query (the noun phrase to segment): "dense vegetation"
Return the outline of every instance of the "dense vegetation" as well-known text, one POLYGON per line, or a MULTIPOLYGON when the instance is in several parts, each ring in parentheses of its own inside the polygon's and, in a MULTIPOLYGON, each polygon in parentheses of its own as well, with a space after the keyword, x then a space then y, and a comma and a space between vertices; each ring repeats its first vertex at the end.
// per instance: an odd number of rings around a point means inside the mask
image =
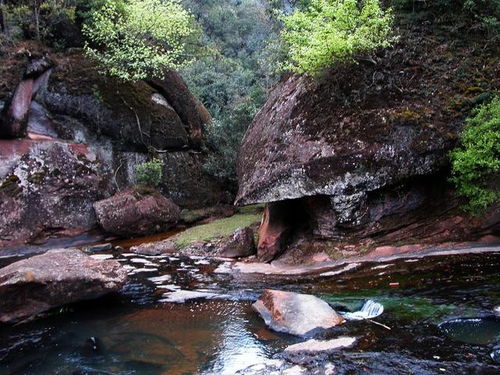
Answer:
POLYGON ((469 200, 465 208, 474 213, 479 213, 486 208, 498 202, 500 197, 499 187, 500 157, 500 97, 496 97, 491 102, 480 107, 476 112, 474 116, 468 119, 464 130, 461 136, 461 146, 452 152, 451 157, 453 165, 452 174, 452 180, 456 185, 459 193, 469 200))
POLYGON ((287 46, 288 54, 287 62, 283 65, 283 69, 301 73, 315 73, 330 67, 339 62, 354 61, 356 55, 369 52, 382 47, 388 47, 391 42, 390 34, 393 15, 390 9, 386 11, 382 10, 379 0, 365 0, 361 4, 356 0, 309 0, 306 6, 300 7, 291 14, 283 17, 284 27, 281 37, 287 46))

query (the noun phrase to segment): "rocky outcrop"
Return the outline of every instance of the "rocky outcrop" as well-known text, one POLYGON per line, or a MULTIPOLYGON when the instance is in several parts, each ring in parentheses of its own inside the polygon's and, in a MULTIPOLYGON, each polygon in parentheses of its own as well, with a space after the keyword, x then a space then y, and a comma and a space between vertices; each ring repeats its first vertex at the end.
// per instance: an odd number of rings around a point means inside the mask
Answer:
MULTIPOLYGON (((466 40, 460 50, 449 50, 448 39, 433 33, 434 29, 424 27, 407 30, 404 26, 399 44, 357 64, 338 66, 319 78, 291 75, 276 87, 248 130, 243 141, 238 162, 239 191, 236 200, 237 204, 269 203, 261 232, 275 226, 276 232, 260 236, 259 257, 266 261, 277 256, 285 249, 279 242, 286 243, 294 239, 282 235, 287 227, 292 234, 301 226, 302 236, 331 240, 370 238, 384 236, 406 227, 420 230, 412 240, 429 237, 436 223, 456 213, 460 203, 448 183, 449 151, 455 146, 462 127, 465 111, 488 97, 487 91, 481 96, 467 92, 463 94, 462 109, 450 104, 450 98, 463 91, 463 82, 452 75, 433 73, 437 71, 449 72, 464 66, 464 60, 473 67, 477 62, 469 53, 466 40)), ((470 236, 491 227, 490 223, 471 222, 469 229, 456 236, 470 236)), ((495 69, 486 58, 483 65, 492 82, 490 88, 495 86, 495 69)), ((407 240, 399 233, 390 240, 407 240)), ((448 239, 461 240, 450 235, 448 239)), ((485 85, 480 92, 489 90, 485 85)))
POLYGON ((254 238, 254 231, 249 227, 245 228, 240 228, 235 231, 230 237, 224 240, 218 246, 217 252, 220 257, 234 258, 247 257, 255 254, 256 250, 254 238))
POLYGON ((319 329, 327 329, 343 323, 344 321, 343 317, 337 313, 325 302, 315 296, 274 290, 265 290, 260 298, 252 305, 253 309, 259 313, 269 327, 276 331, 288 333, 294 335, 302 336, 319 329))
POLYGON ((135 167, 155 156, 163 161, 163 178, 158 188, 163 195, 184 208, 195 209, 230 201, 224 194, 222 185, 205 173, 203 166, 205 155, 201 150, 202 127, 211 120, 207 110, 191 93, 180 75, 174 71, 166 72, 164 79, 130 83, 122 82, 100 75, 99 69, 78 50, 56 53, 35 42, 27 42, 24 50, 8 46, 1 57, 0 98, 0 144, 0 214, 0 248, 14 246, 20 243, 42 241, 51 236, 76 234, 97 227, 92 204, 136 184, 135 167), (81 174, 78 165, 83 164, 92 171, 81 174), (42 176, 52 175, 51 183, 56 184, 51 188, 42 176), (34 181, 28 186, 23 182, 24 174, 34 181), (11 140, 17 137, 29 138, 25 140, 11 140), (74 210, 70 218, 68 210, 74 210), (20 179, 22 187, 18 189, 20 179))
POLYGON ((95 156, 86 146, 55 141, 14 140, 10 141, 0 140, 0 248, 4 246, 43 241, 53 235, 76 235, 96 227, 96 219, 92 204, 102 198, 102 190, 106 189, 106 176, 100 175, 95 156))
POLYGON ((180 215, 180 208, 168 198, 155 191, 141 192, 136 189, 130 189, 120 192, 109 198, 93 203, 99 224, 106 232, 125 237, 147 235, 166 231, 172 227, 179 221, 180 215))
POLYGON ((16 262, 0 270, 0 322, 7 323, 14 323, 37 315, 58 306, 83 300, 93 299, 109 293, 119 291, 126 280, 126 272, 117 261, 111 260, 100 261, 93 259, 78 250, 65 249, 49 251, 34 257, 16 262))

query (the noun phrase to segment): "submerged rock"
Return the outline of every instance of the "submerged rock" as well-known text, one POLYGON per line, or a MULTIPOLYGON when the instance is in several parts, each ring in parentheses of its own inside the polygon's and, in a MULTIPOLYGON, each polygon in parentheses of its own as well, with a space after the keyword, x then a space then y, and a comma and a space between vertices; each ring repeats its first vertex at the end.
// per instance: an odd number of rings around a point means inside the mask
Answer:
POLYGON ((180 217, 180 209, 174 202, 157 192, 143 194, 134 189, 129 189, 120 192, 109 198, 95 203, 94 206, 98 221, 104 230, 110 233, 127 237, 138 235, 146 235, 155 233, 165 231, 174 226, 178 221, 180 217))
POLYGON ((0 270, 0 322, 7 323, 14 323, 31 317, 55 307, 83 300, 94 299, 109 293, 119 291, 127 279, 127 273, 117 261, 111 260, 96 260, 78 250, 72 249, 62 249, 49 251, 41 255, 16 262, 0 270))
POLYGON ((261 297, 252 305, 253 309, 259 313, 269 327, 273 330, 299 336, 303 336, 312 331, 318 329, 327 329, 335 326, 344 323, 344 318, 336 312, 324 301, 312 295, 301 294, 268 289, 264 291, 261 297))
POLYGON ((255 254, 256 250, 254 239, 254 231, 250 228, 238 228, 230 237, 219 244, 218 255, 224 257, 230 258, 234 258, 247 257, 255 254))

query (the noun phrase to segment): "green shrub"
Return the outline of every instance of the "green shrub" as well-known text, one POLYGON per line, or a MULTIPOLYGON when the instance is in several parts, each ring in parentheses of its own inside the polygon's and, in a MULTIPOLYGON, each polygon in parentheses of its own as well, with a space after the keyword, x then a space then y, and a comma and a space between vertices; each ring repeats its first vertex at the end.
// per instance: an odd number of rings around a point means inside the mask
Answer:
POLYGON ((155 158, 151 160, 140 164, 135 167, 135 174, 136 182, 140 185, 151 187, 156 187, 160 184, 163 174, 163 168, 164 164, 162 160, 155 158))
POLYGON ((500 97, 496 97, 488 104, 482 105, 476 112, 474 116, 467 120, 464 130, 461 136, 461 146, 451 152, 452 170, 452 180, 455 184, 459 193, 467 199, 468 203, 464 208, 469 211, 477 214, 492 205, 498 203, 500 197, 498 183, 498 173, 500 169, 500 97))
POLYGON ((390 46, 392 40, 389 36, 393 19, 393 15, 391 9, 384 11, 380 6, 379 0, 365 0, 361 2, 357 0, 309 0, 307 6, 299 8, 289 15, 283 16, 284 29, 281 34, 281 38, 288 47, 288 62, 283 65, 282 69, 300 73, 316 73, 329 67, 338 62, 355 61, 355 55, 370 52, 378 48, 390 46))
POLYGON ((85 47, 86 53, 100 64, 106 74, 125 80, 132 81, 154 77, 161 77, 166 69, 177 69, 189 60, 185 53, 185 42, 193 30, 192 25, 193 21, 190 13, 182 7, 179 0, 130 0, 121 8, 111 2, 92 13, 92 21, 83 26, 83 32, 88 41, 85 47))

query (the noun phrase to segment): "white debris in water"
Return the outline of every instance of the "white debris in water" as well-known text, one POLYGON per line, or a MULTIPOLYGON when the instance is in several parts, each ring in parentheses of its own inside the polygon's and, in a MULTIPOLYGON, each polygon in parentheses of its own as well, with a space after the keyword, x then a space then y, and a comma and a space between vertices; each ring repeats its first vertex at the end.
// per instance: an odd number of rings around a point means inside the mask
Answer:
POLYGON ((384 269, 390 267, 394 265, 393 263, 389 264, 386 264, 373 267, 370 269, 373 270, 384 269))
POLYGON ((364 304, 360 311, 343 313, 344 318, 348 320, 362 320, 375 318, 383 313, 384 309, 383 305, 372 300, 367 300, 364 304))
POLYGON ((325 375, 334 375, 336 373, 335 369, 335 365, 333 363, 329 362, 324 367, 325 375))
POLYGON ((321 273, 320 276, 325 277, 338 275, 356 268, 361 264, 359 263, 351 263, 338 270, 321 273))
POLYGON ((134 275, 134 274, 143 273, 157 272, 158 270, 154 268, 139 268, 130 272, 129 274, 134 275))
POLYGON ((95 255, 90 255, 90 257, 96 260, 105 260, 112 259, 113 257, 113 255, 109 254, 93 254, 95 255))
POLYGON ((183 303, 189 300, 198 299, 208 299, 223 298, 227 298, 230 296, 214 293, 205 292, 197 291, 179 290, 174 292, 166 293, 162 296, 166 298, 160 300, 159 302, 163 303, 167 302, 176 303, 183 303))
POLYGON ((318 352, 334 350, 350 347, 355 343, 357 339, 353 337, 340 337, 335 339, 322 341, 313 339, 303 342, 289 346, 283 351, 287 352, 318 352))
POLYGON ((493 310, 494 314, 498 317, 500 317, 500 305, 493 308, 493 310))
POLYGON ((171 279, 171 275, 165 275, 161 276, 148 278, 148 280, 156 284, 161 284, 166 281, 170 281, 171 279))
POLYGON ((148 260, 140 258, 133 258, 129 261, 133 263, 141 264, 146 267, 158 267, 157 264, 153 263, 148 260))
POLYGON ((180 260, 180 258, 174 257, 169 257, 167 258, 171 261, 176 261, 180 260))
POLYGON ((225 262, 221 264, 212 272, 217 273, 225 274, 230 273, 231 273, 232 269, 231 265, 233 264, 230 262, 225 262))
POLYGON ((164 255, 144 255, 142 256, 148 259, 163 259, 167 257, 164 255))
POLYGON ((180 290, 181 288, 180 286, 173 284, 169 284, 165 285, 159 285, 158 284, 157 289, 166 289, 172 291, 180 290))
POLYGON ((133 257, 138 255, 134 253, 133 253, 122 253, 121 255, 125 257, 133 257))
POLYGON ((123 268, 127 270, 135 270, 136 268, 130 265, 123 265, 123 268))
POLYGON ((405 260, 406 263, 410 263, 417 262, 421 259, 409 259, 405 260))
POLYGON ((197 265, 209 265, 210 263, 210 261, 206 259, 202 259, 195 261, 194 264, 197 265))

